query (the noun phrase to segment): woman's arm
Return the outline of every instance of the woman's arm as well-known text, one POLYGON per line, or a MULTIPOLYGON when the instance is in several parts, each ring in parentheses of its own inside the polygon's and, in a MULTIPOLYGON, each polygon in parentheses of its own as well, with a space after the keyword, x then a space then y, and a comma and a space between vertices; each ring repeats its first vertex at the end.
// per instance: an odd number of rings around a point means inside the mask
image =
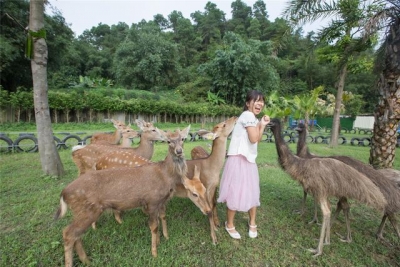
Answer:
POLYGON ((249 140, 252 143, 256 143, 262 140, 262 136, 265 128, 266 126, 270 121, 270 120, 269 116, 265 115, 266 116, 263 116, 258 124, 254 127, 251 126, 246 128, 248 134, 249 140))

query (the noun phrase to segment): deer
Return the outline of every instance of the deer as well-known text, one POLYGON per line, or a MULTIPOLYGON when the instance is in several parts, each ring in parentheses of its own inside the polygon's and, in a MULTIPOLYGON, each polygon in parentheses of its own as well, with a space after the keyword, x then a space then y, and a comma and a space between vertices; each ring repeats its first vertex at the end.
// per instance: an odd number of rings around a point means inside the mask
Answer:
POLYGON ((112 119, 111 120, 111 121, 116 129, 113 134, 105 133, 97 133, 93 134, 90 140, 92 144, 105 142, 111 144, 118 144, 120 141, 122 137, 122 130, 126 128, 126 126, 124 122, 112 119))
MULTIPOLYGON (((211 153, 208 157, 196 159, 187 160, 188 174, 189 179, 194 176, 194 172, 195 166, 198 166, 201 170, 200 180, 204 185, 207 191, 207 199, 212 210, 208 217, 210 226, 210 231, 213 245, 217 243, 217 238, 215 232, 220 225, 216 207, 216 192, 220 179, 220 173, 223 167, 225 161, 226 153, 227 140, 233 129, 237 120, 236 115, 214 126, 212 131, 208 134, 207 138, 213 140, 211 153)), ((174 196, 181 197, 186 197, 185 191, 183 185, 178 184, 174 196)))
MULTIPOLYGON (((65 187, 62 191, 60 197, 60 205, 55 215, 55 220, 64 217, 69 207, 73 215, 72 221, 63 231, 65 267, 73 267, 73 253, 75 248, 81 262, 90 264, 81 239, 86 230, 94 223, 106 208, 116 208, 120 210, 128 210, 143 207, 149 218, 148 224, 151 232, 151 252, 153 257, 157 257, 157 246, 160 240, 158 230, 159 218, 165 215, 165 208, 168 201, 172 196, 177 184, 187 185, 187 167, 183 149, 184 140, 188 134, 190 126, 181 131, 177 130, 174 134, 164 134, 164 138, 168 143, 168 152, 165 159, 156 163, 146 164, 136 168, 107 169, 99 171, 88 172, 80 176, 65 187)), ((206 201, 198 202, 204 214, 210 213, 211 210, 206 201)), ((193 192, 192 196, 196 197, 193 192)))
MULTIPOLYGON (((231 117, 231 118, 214 126, 213 130, 207 134, 207 139, 213 140, 212 151, 208 157, 199 159, 187 160, 188 174, 189 179, 193 179, 195 171, 195 166, 197 166, 201 169, 200 180, 206 189, 206 198, 212 210, 212 212, 208 215, 209 219, 211 236, 213 244, 217 244, 217 238, 215 233, 216 227, 220 225, 216 208, 216 190, 219 184, 219 177, 225 161, 227 140, 234 127, 238 117, 231 117)), ((129 161, 128 153, 123 156, 123 153, 114 153, 106 155, 102 164, 102 168, 105 166, 110 169, 110 166, 117 167, 123 167, 123 166, 135 168, 135 161, 136 157, 129 161)), ((184 198, 188 197, 187 193, 183 184, 178 183, 175 191, 174 196, 184 198)), ((95 168, 99 167, 100 162, 97 163, 95 168)))
POLYGON ((141 129, 140 138, 140 143, 138 147, 122 147, 119 145, 95 144, 90 144, 84 147, 73 148, 72 156, 73 160, 78 168, 79 174, 83 174, 89 171, 96 169, 101 169, 102 164, 108 161, 102 156, 109 155, 115 151, 120 151, 120 153, 130 153, 142 156, 142 157, 150 160, 154 152, 154 141, 163 141, 163 132, 151 123, 147 123, 141 120, 136 120, 137 125, 141 129), (98 165, 97 163, 98 161, 103 162, 98 165))

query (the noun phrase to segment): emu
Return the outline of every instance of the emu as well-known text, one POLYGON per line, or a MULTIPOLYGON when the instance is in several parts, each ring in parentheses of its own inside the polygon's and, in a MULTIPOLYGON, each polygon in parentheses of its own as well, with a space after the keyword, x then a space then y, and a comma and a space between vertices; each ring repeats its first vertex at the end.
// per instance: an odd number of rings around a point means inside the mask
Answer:
MULTIPOLYGON (((398 237, 400 238, 400 233, 395 214, 396 213, 400 212, 400 190, 394 178, 392 178, 398 172, 390 170, 383 170, 379 171, 374 169, 373 167, 351 157, 338 155, 339 156, 330 156, 329 158, 336 159, 354 168, 372 181, 380 190, 387 201, 387 205, 385 206, 383 218, 376 234, 376 238, 383 240, 383 231, 387 218, 390 221, 398 237)), ((297 156, 305 158, 316 158, 317 156, 310 153, 306 143, 306 128, 304 124, 299 124, 296 130, 299 134, 299 137, 297 147, 297 156)), ((342 240, 348 243, 352 241, 350 226, 349 214, 350 206, 349 206, 346 198, 340 198, 337 204, 337 208, 333 217, 333 221, 337 217, 341 210, 343 210, 347 229, 347 238, 342 240)), ((303 207, 307 194, 307 192, 304 192, 303 207)))
POLYGON ((313 195, 315 199, 319 204, 323 217, 319 241, 318 245, 316 249, 310 249, 314 256, 318 256, 322 254, 324 244, 330 244, 330 223, 331 213, 329 197, 340 197, 352 198, 381 210, 388 204, 380 190, 367 177, 346 164, 335 159, 329 158, 301 158, 293 154, 283 139, 281 133, 281 124, 279 119, 273 118, 269 124, 275 138, 275 142, 278 156, 278 161, 282 169, 303 186, 303 189, 313 195))

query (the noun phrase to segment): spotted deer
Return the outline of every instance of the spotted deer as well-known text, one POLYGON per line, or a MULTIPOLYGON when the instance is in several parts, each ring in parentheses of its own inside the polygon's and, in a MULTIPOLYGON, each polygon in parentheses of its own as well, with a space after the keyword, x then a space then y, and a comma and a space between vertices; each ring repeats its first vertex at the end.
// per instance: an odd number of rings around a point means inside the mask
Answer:
MULTIPOLYGON (((106 208, 116 208, 120 210, 126 210, 143 207, 149 218, 149 226, 151 233, 151 249, 153 257, 157 257, 157 246, 159 242, 158 224, 159 216, 165 222, 162 217, 165 216, 165 210, 166 204, 173 194, 177 184, 187 185, 187 167, 183 149, 184 140, 189 132, 190 126, 185 129, 169 135, 163 134, 168 144, 168 152, 166 158, 162 161, 145 165, 135 168, 108 169, 90 172, 81 175, 62 190, 60 198, 60 206, 55 215, 55 219, 62 218, 66 214, 68 207, 72 212, 73 216, 72 221, 63 231, 65 267, 73 267, 73 253, 74 247, 82 263, 90 264, 90 262, 84 249, 81 238, 85 231, 94 223, 106 208)), ((198 202, 204 214, 212 212, 206 201, 198 202)), ((168 239, 168 234, 163 232, 164 236, 168 239)))
POLYGON ((154 141, 164 141, 163 132, 151 123, 147 123, 141 120, 136 120, 136 122, 141 131, 140 134, 140 143, 138 147, 131 147, 131 146, 122 148, 121 146, 115 145, 95 144, 91 144, 81 148, 73 150, 72 155, 73 160, 77 166, 80 174, 84 174, 86 172, 90 170, 96 169, 102 169, 101 165, 108 161, 103 158, 114 153, 118 154, 121 153, 125 154, 125 153, 137 155, 141 156, 146 159, 150 160, 154 152, 154 141), (96 163, 101 162, 99 165, 96 163), (96 167, 97 164, 100 167, 96 167))

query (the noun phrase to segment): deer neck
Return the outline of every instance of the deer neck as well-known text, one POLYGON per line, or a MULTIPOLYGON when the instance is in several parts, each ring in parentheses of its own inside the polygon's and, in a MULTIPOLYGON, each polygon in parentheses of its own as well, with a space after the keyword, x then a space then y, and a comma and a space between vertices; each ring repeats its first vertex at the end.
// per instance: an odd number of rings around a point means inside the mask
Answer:
POLYGON ((136 152, 142 156, 143 157, 148 159, 152 159, 151 158, 154 152, 154 141, 148 140, 149 139, 145 139, 141 140, 139 145, 136 149, 136 152))
POLYGON ((121 133, 118 129, 114 132, 113 137, 113 142, 116 144, 118 144, 120 141, 122 137, 122 134, 121 133))
POLYGON ((176 188, 176 185, 182 184, 183 175, 184 176, 188 175, 187 174, 187 169, 186 160, 182 157, 177 157, 171 154, 168 154, 162 164, 163 164, 165 170, 164 173, 172 180, 170 181, 176 188))
POLYGON ((123 138, 120 146, 123 147, 131 147, 132 143, 132 139, 128 138, 123 138))
POLYGON ((226 151, 227 138, 223 138, 219 137, 213 141, 211 154, 210 155, 208 158, 209 160, 215 164, 223 164, 225 159, 226 151))

